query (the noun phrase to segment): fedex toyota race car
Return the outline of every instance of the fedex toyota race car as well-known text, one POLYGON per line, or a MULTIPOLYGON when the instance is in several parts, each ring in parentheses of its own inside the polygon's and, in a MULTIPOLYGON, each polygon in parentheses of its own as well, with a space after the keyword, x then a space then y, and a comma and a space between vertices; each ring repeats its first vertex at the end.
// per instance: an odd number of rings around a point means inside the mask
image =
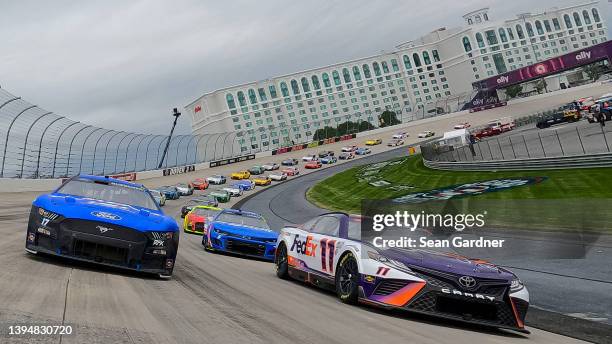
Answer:
POLYGON ((529 294, 522 282, 510 271, 481 260, 473 260, 449 253, 440 253, 417 249, 392 249, 380 250, 360 241, 361 231, 361 218, 341 213, 327 213, 319 216, 300 226, 283 228, 279 235, 275 259, 277 276, 283 279, 292 278, 334 290, 341 301, 352 304, 361 303, 388 308, 394 308, 493 327, 509 329, 527 333, 524 322, 529 303, 529 294))
POLYGON ((231 253, 273 261, 275 249, 278 234, 270 229, 265 219, 260 215, 256 213, 246 211, 230 209, 225 209, 220 212, 209 225, 202 240, 202 244, 207 251, 218 251, 231 253))
POLYGON ((156 274, 162 278, 168 278, 172 275, 179 242, 179 227, 173 218, 164 214, 144 186, 112 178, 86 175, 80 175, 69 179, 52 193, 41 195, 33 202, 28 224, 26 240, 26 251, 33 254, 43 253, 72 259, 156 274))

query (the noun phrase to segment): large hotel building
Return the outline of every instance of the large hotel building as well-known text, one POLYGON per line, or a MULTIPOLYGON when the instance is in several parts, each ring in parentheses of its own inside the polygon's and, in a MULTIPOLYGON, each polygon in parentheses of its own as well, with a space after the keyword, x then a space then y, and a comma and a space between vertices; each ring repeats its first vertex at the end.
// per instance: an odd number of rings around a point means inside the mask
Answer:
POLYGON ((451 99, 463 99, 467 102, 473 92, 472 83, 567 53, 607 41, 607 28, 597 1, 563 8, 553 8, 540 13, 524 13, 503 21, 493 21, 486 8, 464 14, 465 26, 461 28, 440 28, 416 40, 400 44, 392 52, 221 89, 205 94, 185 107, 188 114, 192 114, 192 134, 205 134, 235 132, 238 146, 244 151, 255 149, 265 150, 293 143, 310 141, 315 131, 326 126, 334 127, 341 122, 366 120, 378 127, 378 116, 385 110, 393 111, 400 117, 442 105, 442 111, 455 111, 463 105, 460 101, 444 101, 451 99))

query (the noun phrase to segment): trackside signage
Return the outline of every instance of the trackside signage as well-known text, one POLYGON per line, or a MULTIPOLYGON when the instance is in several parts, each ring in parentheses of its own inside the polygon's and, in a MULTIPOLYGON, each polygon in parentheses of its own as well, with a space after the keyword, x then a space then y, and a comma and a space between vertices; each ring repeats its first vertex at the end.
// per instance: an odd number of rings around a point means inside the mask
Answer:
POLYGON ((163 176, 166 176, 175 175, 187 173, 195 171, 195 165, 188 165, 186 166, 179 166, 171 168, 164 169, 163 172, 163 176))
POLYGON ((547 60, 487 79, 476 83, 480 88, 495 89, 547 76, 578 67, 587 64, 602 60, 610 60, 612 56, 612 41, 608 41, 591 47, 547 60))
POLYGON ((251 154, 249 155, 240 156, 238 157, 225 159, 213 161, 210 162, 210 168, 214 167, 223 166, 225 165, 237 163, 243 161, 251 160, 255 159, 255 154, 251 154))

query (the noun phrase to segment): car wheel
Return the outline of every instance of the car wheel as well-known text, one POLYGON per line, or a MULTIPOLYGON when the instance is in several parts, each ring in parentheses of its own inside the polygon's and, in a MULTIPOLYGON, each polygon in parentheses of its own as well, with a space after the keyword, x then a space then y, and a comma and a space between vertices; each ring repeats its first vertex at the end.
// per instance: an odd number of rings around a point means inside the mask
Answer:
POLYGON ((288 264, 287 249, 285 244, 281 243, 278 248, 275 258, 276 272, 277 277, 284 279, 288 279, 288 264))
POLYGON ((205 234, 203 234, 202 243, 203 247, 204 245, 204 250, 209 252, 213 252, 214 250, 210 245, 208 240, 208 236, 205 234))
POLYGON ((348 304, 356 304, 358 300, 358 288, 359 274, 357 262, 350 252, 342 257, 338 265, 335 278, 336 292, 341 301, 348 304))

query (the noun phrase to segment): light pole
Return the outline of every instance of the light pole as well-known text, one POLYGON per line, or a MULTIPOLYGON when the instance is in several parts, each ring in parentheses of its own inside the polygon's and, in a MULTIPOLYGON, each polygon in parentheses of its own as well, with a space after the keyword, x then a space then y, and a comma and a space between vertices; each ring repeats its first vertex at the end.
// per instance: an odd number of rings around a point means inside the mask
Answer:
POLYGON ((177 121, 181 114, 182 113, 178 112, 177 108, 174 108, 173 111, 174 120, 165 148, 160 161, 159 162, 158 169, 161 169, 166 155, 169 148, 170 143, 173 132, 177 123, 177 121))

